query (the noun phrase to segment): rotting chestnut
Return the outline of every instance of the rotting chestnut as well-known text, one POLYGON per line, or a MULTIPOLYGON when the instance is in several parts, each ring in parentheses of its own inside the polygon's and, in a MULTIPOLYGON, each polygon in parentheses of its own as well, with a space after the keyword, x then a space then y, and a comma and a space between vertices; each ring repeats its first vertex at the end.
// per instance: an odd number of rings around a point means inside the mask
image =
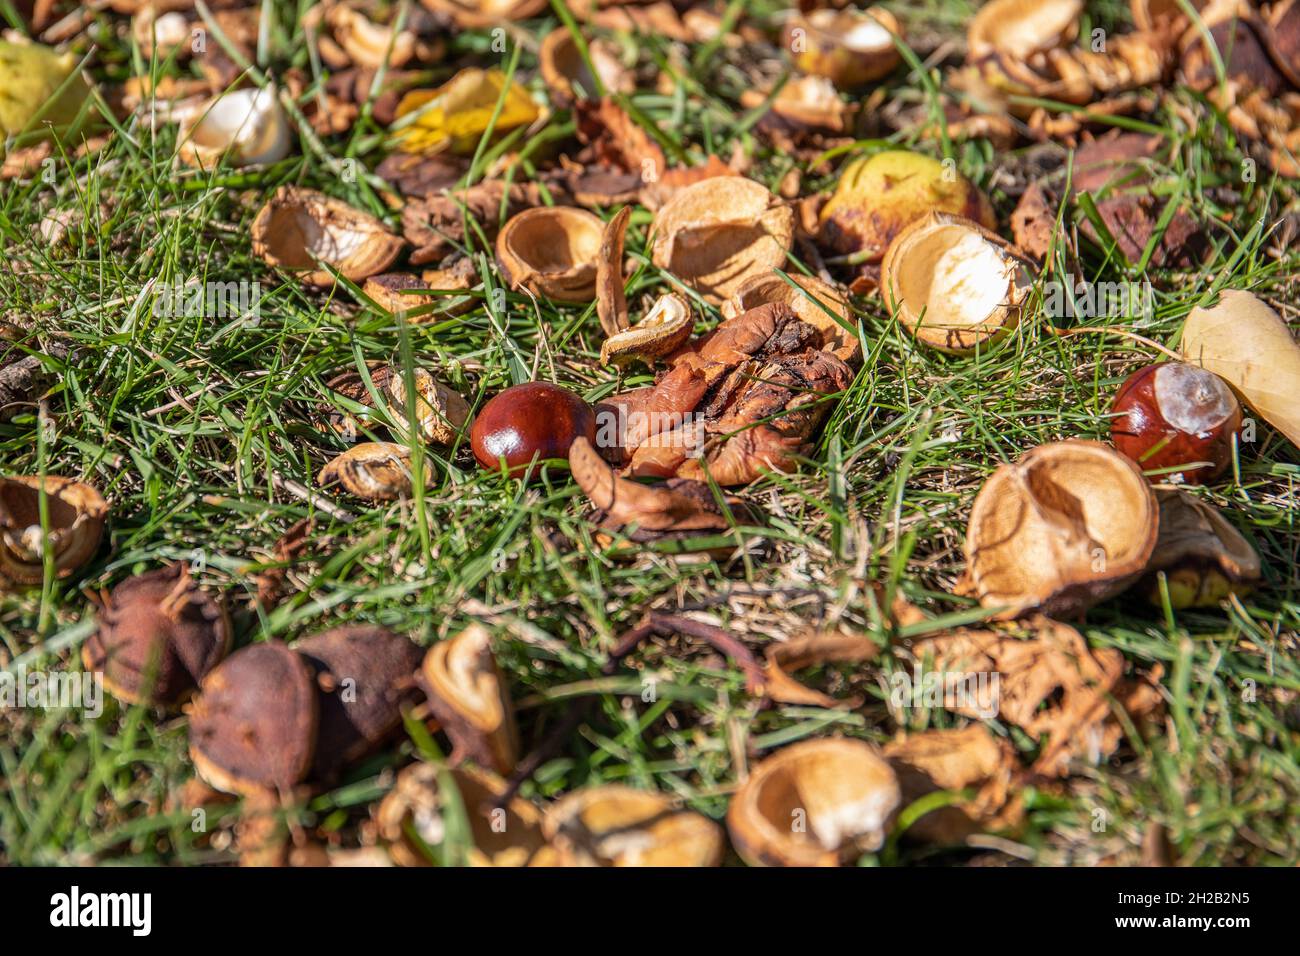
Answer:
POLYGON ((128 704, 154 703, 166 706, 181 703, 227 652, 231 637, 229 621, 223 608, 214 598, 200 590, 190 576, 188 566, 180 563, 143 574, 125 580, 109 594, 96 632, 89 637, 81 653, 87 670, 103 672, 105 685, 116 698, 128 704))
POLYGON ((329 779, 355 760, 365 757, 385 742, 401 724, 402 704, 415 693, 415 677, 423 651, 406 637, 379 626, 357 624, 335 628, 308 638, 293 647, 314 670, 318 692, 319 720, 312 779, 329 779))
POLYGON ((476 417, 471 430, 471 446, 477 461, 485 470, 499 470, 503 460, 511 477, 523 477, 532 462, 566 458, 569 448, 577 437, 585 437, 594 444, 596 427, 594 411, 585 401, 570 391, 550 383, 534 382, 508 388, 487 402, 476 417))
POLYGON ((1113 406, 1112 439, 1117 449, 1150 473, 1155 480, 1204 484, 1223 474, 1232 461, 1233 437, 1242 425, 1241 406, 1227 384, 1218 375, 1188 363, 1170 362, 1145 367, 1130 375, 1118 390, 1113 406))
POLYGON ((312 766, 316 746, 319 710, 317 689, 310 666, 302 656, 277 641, 246 646, 230 656, 204 679, 190 715, 190 755, 199 773, 211 786, 226 792, 246 795, 277 791, 284 792, 303 782, 312 766))

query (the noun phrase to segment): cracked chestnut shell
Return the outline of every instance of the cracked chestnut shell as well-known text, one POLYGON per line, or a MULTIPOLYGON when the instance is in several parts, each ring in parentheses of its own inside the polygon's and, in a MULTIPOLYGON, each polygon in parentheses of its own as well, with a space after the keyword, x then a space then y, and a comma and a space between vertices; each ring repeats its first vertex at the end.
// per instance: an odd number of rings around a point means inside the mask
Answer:
POLYGON ((1242 424, 1242 408, 1227 384, 1217 374, 1187 363, 1171 362, 1150 365, 1131 374, 1120 387, 1114 401, 1111 434, 1115 447, 1149 473, 1152 480, 1204 484, 1224 474, 1232 461, 1233 439, 1242 424))
POLYGON ((511 477, 521 477, 527 473, 531 462, 565 458, 576 437, 585 437, 594 444, 596 439, 594 410, 583 399, 564 388, 544 382, 533 382, 507 388, 486 403, 471 427, 471 447, 478 462, 485 470, 498 471, 504 461, 511 477))
POLYGON ((366 756, 386 741, 401 724, 403 703, 413 695, 415 674, 423 651, 406 637, 375 625, 346 625, 315 635, 294 646, 313 670, 318 691, 319 718, 313 778, 331 778, 350 763, 366 756))
POLYGON ((190 755, 200 776, 216 789, 235 794, 259 794, 271 790, 287 791, 303 781, 311 768, 316 745, 319 709, 316 685, 307 659, 280 643, 259 643, 240 649, 205 677, 191 713, 190 755))
POLYGON ((224 609, 191 579, 187 566, 181 563, 135 576, 119 584, 110 594, 96 630, 82 648, 82 658, 87 670, 103 672, 105 685, 116 698, 128 704, 151 703, 167 706, 183 702, 227 653, 231 637, 229 621, 224 609))

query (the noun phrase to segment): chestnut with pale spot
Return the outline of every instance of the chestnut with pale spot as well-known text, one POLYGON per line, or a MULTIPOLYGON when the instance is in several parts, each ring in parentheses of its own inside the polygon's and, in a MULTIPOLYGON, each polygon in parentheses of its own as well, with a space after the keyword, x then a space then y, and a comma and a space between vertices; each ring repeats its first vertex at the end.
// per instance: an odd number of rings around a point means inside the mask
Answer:
POLYGON ((1216 374, 1188 363, 1170 362, 1148 366, 1135 372, 1121 385, 1114 402, 1111 435, 1117 449, 1142 467, 1151 480, 1195 484, 1209 483, 1223 474, 1232 462, 1234 437, 1242 426, 1241 406, 1227 384, 1216 374))
POLYGON ((591 406, 577 395, 559 386, 540 381, 514 386, 504 390, 486 403, 471 427, 471 447, 478 462, 486 470, 499 471, 504 463, 510 477, 524 477, 532 462, 566 458, 575 439, 581 436, 594 444, 596 440, 595 414, 591 406))

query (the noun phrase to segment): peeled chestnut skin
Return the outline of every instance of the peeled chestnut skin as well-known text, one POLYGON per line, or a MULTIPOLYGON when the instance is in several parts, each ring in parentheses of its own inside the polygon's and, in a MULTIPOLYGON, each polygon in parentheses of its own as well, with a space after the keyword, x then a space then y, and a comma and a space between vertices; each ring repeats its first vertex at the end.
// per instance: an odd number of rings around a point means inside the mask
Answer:
POLYGON ((583 436, 595 444, 595 415, 590 405, 572 392, 553 384, 536 382, 514 386, 503 391, 486 403, 473 423, 470 434, 472 450, 479 464, 486 470, 499 471, 503 458, 511 477, 523 477, 531 462, 566 458, 570 447, 577 437, 583 436))
POLYGON ((1223 474, 1232 462, 1233 438, 1242 425, 1242 408, 1227 384, 1214 373, 1186 363, 1170 362, 1148 366, 1135 372, 1120 386, 1114 401, 1111 435, 1116 448, 1148 472, 1160 472, 1149 476, 1152 481, 1182 481, 1192 484, 1206 484, 1223 474))

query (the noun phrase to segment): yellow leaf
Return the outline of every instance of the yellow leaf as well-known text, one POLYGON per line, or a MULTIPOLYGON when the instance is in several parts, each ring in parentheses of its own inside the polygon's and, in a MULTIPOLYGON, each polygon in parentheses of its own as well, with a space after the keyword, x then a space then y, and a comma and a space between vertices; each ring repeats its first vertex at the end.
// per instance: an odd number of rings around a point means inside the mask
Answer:
MULTIPOLYGON (((407 153, 431 154, 450 149, 457 152, 472 152, 489 125, 507 79, 503 71, 469 68, 462 71, 437 90, 418 90, 407 93, 397 107, 397 118, 392 127, 397 148, 407 153)), ((510 82, 493 133, 501 133, 533 123, 541 114, 524 87, 510 82)))

